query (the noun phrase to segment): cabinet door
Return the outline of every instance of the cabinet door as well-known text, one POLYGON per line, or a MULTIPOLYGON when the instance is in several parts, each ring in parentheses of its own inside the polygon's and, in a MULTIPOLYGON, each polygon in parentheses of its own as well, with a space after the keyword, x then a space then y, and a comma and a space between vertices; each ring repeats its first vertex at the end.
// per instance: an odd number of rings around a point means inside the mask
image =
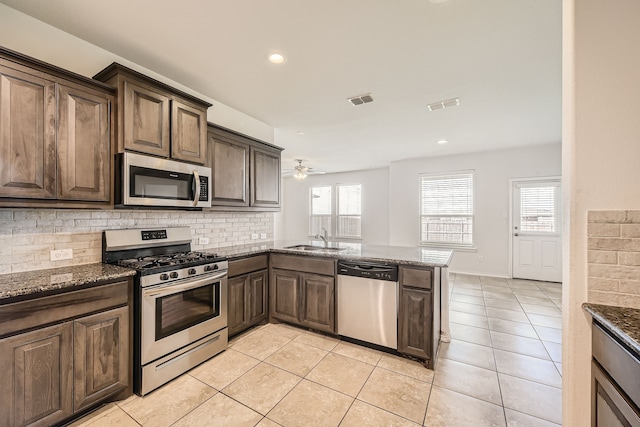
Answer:
POLYGON ((270 316, 274 318, 296 324, 300 324, 300 278, 299 274, 289 271, 273 269, 270 278, 270 316))
POLYGON ((306 273, 302 275, 302 286, 303 290, 302 295, 302 324, 311 328, 332 333, 335 333, 335 313, 334 294, 335 286, 333 277, 324 276, 306 273))
POLYGON ((171 158, 199 164, 204 164, 207 159, 207 123, 206 110, 194 107, 174 99, 172 102, 172 123, 171 127, 172 131, 171 154, 171 158))
POLYGON ((55 83, 0 65, 0 197, 9 197, 51 199, 56 198, 56 106, 55 83))
POLYGON ((58 138, 58 199, 72 200, 101 201, 109 202, 110 197, 110 150, 111 138, 110 113, 111 97, 83 91, 60 85, 59 89, 58 138))
POLYGON ((74 322, 74 409, 77 411, 101 399, 106 396, 117 392, 127 387, 129 375, 129 324, 128 307, 122 307, 79 319, 74 322))
POLYGON ((72 323, 68 322, 0 340, 0 371, 3 377, 0 399, 0 426, 46 426, 54 424, 71 415, 73 411, 72 391, 73 355, 72 323))
POLYGON ((168 158, 170 153, 170 99, 165 95, 129 81, 124 81, 124 109, 121 113, 124 123, 124 149, 131 150, 168 158))
POLYGON ((249 145, 240 142, 223 139, 210 132, 208 134, 208 153, 209 159, 208 164, 212 169, 211 198, 212 205, 225 206, 249 206, 249 154, 250 150, 249 145))
POLYGON ((251 274, 248 279, 247 286, 248 284, 247 300, 248 322, 250 326, 258 323, 266 319, 267 315, 268 275, 267 270, 263 270, 251 274))
POLYGON ((400 294, 399 321, 398 346, 398 351, 404 353, 422 358, 432 359, 431 339, 432 317, 432 295, 431 291, 401 287, 400 294))
POLYGON ((281 172, 280 163, 281 155, 279 151, 275 150, 271 150, 255 147, 251 147, 251 206, 278 208, 280 207, 280 194, 281 172))
POLYGON ((248 327, 249 323, 247 317, 247 311, 245 306, 248 280, 249 278, 248 274, 228 279, 228 306, 227 310, 228 328, 228 332, 229 336, 237 334, 248 327))

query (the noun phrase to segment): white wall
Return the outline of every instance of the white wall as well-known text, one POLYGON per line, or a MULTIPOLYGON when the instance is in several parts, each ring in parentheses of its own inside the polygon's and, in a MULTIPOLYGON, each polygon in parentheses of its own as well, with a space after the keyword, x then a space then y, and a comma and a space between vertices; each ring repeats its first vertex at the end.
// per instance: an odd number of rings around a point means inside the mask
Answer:
MULTIPOLYGON (((214 105, 208 111, 208 121, 271 143, 275 142, 273 127, 267 124, 212 99, 135 63, 135 58, 123 58, 31 17, 0 3, 0 46, 16 51, 87 77, 91 77, 113 62, 117 62, 209 102, 214 105)), ((118 26, 114 23, 114 32, 118 26)))
POLYGON ((456 272, 502 276, 506 277, 509 273, 509 242, 511 234, 509 227, 509 179, 534 177, 561 176, 561 144, 552 144, 532 147, 448 156, 405 160, 392 162, 390 167, 389 230, 391 245, 404 246, 416 246, 419 242, 420 221, 419 216, 419 174, 424 173, 444 173, 465 170, 474 170, 474 195, 475 223, 474 238, 477 251, 456 251, 450 270, 456 272), (477 260, 481 254, 484 258, 484 263, 477 260))
POLYGON ((590 318, 580 307, 587 298, 587 210, 640 210, 640 94, 640 3, 636 0, 564 0, 563 23, 563 191, 565 202, 565 214, 563 318, 563 426, 590 426, 590 359, 591 355, 590 318))
POLYGON ((293 240, 308 239, 309 196, 309 188, 313 186, 343 184, 362 184, 362 243, 385 245, 389 243, 388 224, 388 197, 389 169, 374 169, 369 170, 321 175, 311 175, 300 181, 293 178, 283 178, 283 203, 282 213, 276 216, 275 234, 278 239, 293 240))

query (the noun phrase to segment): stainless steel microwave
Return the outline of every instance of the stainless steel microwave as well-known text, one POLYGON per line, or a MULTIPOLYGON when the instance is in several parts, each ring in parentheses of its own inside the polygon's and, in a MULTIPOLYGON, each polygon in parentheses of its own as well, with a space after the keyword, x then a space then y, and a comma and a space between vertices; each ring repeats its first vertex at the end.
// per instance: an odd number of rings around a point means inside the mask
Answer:
POLYGON ((211 199, 209 190, 211 179, 211 168, 182 162, 133 153, 125 152, 116 155, 115 164, 115 207, 159 207, 189 209, 198 209, 211 206, 211 199))

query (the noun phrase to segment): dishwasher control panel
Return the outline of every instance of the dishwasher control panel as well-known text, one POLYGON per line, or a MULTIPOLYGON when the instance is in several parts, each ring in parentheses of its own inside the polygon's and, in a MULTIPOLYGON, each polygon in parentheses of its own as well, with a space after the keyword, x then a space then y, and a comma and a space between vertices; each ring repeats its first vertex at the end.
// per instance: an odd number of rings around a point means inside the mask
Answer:
POLYGON ((338 260, 338 274, 342 275, 367 278, 376 280, 380 280, 396 282, 398 281, 398 266, 389 264, 378 264, 366 262, 338 260))

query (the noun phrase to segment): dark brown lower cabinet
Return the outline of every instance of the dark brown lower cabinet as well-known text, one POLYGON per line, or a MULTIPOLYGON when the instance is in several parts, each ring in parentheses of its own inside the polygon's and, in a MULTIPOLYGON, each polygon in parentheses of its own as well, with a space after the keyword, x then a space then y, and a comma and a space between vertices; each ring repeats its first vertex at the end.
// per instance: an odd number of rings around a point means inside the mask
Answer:
POLYGON ((434 368, 435 350, 438 342, 439 336, 434 329, 439 329, 439 323, 435 317, 439 317, 439 312, 434 312, 434 300, 439 299, 434 297, 434 272, 432 268, 423 268, 400 266, 399 271, 399 303, 398 326, 398 351, 402 353, 420 358, 425 360, 427 367, 434 368))
POLYGON ((0 426, 46 426, 59 422, 73 414, 73 322, 66 322, 61 324, 48 327, 0 340, 0 371, 3 378, 0 396, 0 426))
POLYGON ((331 333, 335 333, 335 281, 333 276, 326 276, 310 273, 302 273, 294 271, 276 269, 272 269, 271 277, 270 312, 270 317, 286 322, 305 326, 317 330, 331 333))
POLYGON ((267 315, 268 274, 266 269, 260 271, 235 277, 228 280, 228 320, 229 336, 234 335, 266 319, 267 315))
POLYGON ((126 397, 131 394, 130 306, 128 305, 132 285, 131 280, 111 283, 50 296, 0 305, 0 319, 5 319, 0 330, 0 372, 0 426, 47 426, 59 423, 78 412, 111 396, 126 397), (59 322, 50 326, 43 326, 52 322, 59 322))

